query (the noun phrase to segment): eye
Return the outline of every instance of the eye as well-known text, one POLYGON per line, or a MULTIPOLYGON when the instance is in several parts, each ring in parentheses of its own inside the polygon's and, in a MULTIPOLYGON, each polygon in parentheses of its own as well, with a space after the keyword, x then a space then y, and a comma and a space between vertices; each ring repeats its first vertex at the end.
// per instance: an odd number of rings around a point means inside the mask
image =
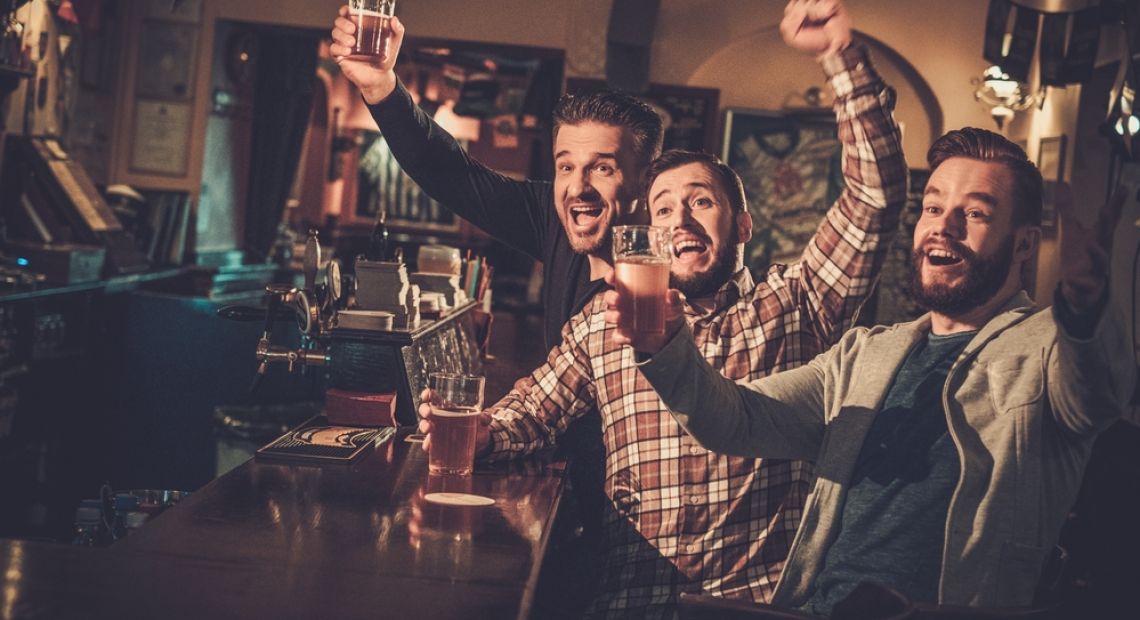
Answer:
POLYGON ((988 214, 981 210, 971 210, 967 212, 967 216, 969 219, 980 220, 984 221, 984 220, 988 219, 988 214))
POLYGON ((596 172, 603 176, 608 176, 613 175, 614 169, 611 165, 607 164, 598 164, 592 169, 596 172))
POLYGON ((706 197, 700 197, 695 199, 692 203, 693 207, 699 209, 706 209, 715 206, 712 200, 706 197))
POLYGON ((935 216, 941 213, 941 207, 937 205, 923 205, 923 213, 927 215, 935 216))
POLYGON ((669 207, 658 207, 654 213, 655 217, 665 217, 672 213, 672 209, 669 207))
POLYGON ((563 173, 567 173, 569 172, 574 168, 570 165, 565 163, 559 163, 556 167, 558 172, 563 173))

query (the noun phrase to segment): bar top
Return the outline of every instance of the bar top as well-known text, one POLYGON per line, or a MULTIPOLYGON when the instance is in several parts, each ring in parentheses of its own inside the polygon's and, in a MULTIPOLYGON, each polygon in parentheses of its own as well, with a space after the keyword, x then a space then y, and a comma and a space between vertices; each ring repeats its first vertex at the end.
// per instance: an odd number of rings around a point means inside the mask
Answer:
POLYGON ((542 558, 562 490, 564 463, 547 457, 494 466, 481 465, 470 478, 428 476, 425 452, 418 445, 405 442, 406 430, 351 465, 316 467, 249 462, 213 482, 108 549, 98 549, 0 540, 0 611, 13 618, 118 617, 217 618, 244 617, 315 618, 322 617, 525 618, 528 614, 542 558), (441 506, 423 500, 431 492, 465 492, 489 497, 496 503, 486 507, 441 506))

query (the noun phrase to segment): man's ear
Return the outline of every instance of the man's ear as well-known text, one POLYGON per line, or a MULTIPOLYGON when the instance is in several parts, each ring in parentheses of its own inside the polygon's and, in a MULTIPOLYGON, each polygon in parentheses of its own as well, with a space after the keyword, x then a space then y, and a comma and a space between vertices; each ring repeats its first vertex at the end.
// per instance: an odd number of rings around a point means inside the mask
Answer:
POLYGON ((1016 261, 1023 262, 1031 260, 1037 253, 1041 237, 1041 228, 1037 226, 1025 226, 1015 229, 1015 236, 1014 257, 1016 261))
POLYGON ((753 223, 751 214, 747 211, 738 212, 734 217, 734 225, 736 226, 739 243, 746 243, 751 239, 753 223))

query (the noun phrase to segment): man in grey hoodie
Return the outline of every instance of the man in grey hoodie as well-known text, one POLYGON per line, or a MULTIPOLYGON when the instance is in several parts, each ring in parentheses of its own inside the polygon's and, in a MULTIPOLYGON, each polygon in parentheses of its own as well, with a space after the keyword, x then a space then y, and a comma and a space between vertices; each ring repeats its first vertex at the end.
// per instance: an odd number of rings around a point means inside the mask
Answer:
MULTIPOLYGON (((942 136, 927 154, 932 171, 913 241, 913 293, 931 312, 911 323, 852 330, 839 343, 804 367, 749 382, 734 383, 710 368, 695 347, 679 311, 681 294, 670 290, 670 316, 665 336, 635 340, 623 333, 613 339, 638 351, 639 368, 681 425, 706 448, 732 455, 813 460, 819 477, 806 503, 800 527, 772 600, 774 606, 824 616, 860 582, 877 582, 894 588, 916 602, 989 607, 1029 606, 1042 569, 1076 496, 1095 436, 1122 415, 1136 378, 1126 328, 1109 299, 1107 267, 1112 234, 1122 201, 1105 208, 1098 231, 1087 230, 1072 216, 1066 199, 1058 202, 1066 218, 1060 283, 1051 309, 1037 310, 1020 287, 1020 267, 1038 251, 1043 180, 1020 148, 990 131, 968 128, 942 136)), ((620 320, 620 296, 609 291, 607 322, 620 320)))

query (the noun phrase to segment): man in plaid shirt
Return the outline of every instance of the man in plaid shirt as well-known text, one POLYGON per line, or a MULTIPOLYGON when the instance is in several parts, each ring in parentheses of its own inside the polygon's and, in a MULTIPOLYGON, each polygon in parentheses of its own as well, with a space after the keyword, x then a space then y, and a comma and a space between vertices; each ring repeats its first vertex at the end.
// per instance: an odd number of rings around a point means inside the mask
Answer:
MULTIPOLYGON (((571 421, 594 405, 601 411, 606 452, 606 568, 591 614, 600 617, 672 617, 679 592, 703 593, 767 603, 790 547, 813 477, 806 463, 729 457, 703 450, 674 420, 636 366, 632 349, 612 344, 601 294, 564 326, 562 343, 550 351, 547 362, 519 382, 507 396, 487 410, 490 419, 479 438, 479 456, 492 460, 518 457, 552 445, 571 421)), ((850 29, 841 3, 792 1, 781 29, 792 46, 816 52, 836 94, 836 111, 846 187, 807 246, 799 264, 772 266, 759 284, 743 266, 743 245, 752 233, 740 177, 713 156, 682 152, 668 152, 646 171, 646 197, 654 225, 674 227, 671 286, 686 293, 686 314, 698 346, 711 365, 731 379, 753 379, 802 365, 834 343, 851 326, 883 262, 905 198, 906 171, 897 127, 892 117, 893 92, 882 83, 862 49, 848 47, 850 29), (814 19, 812 10, 826 11, 814 19)), ((420 414, 426 417, 431 409, 422 404, 420 414)))

